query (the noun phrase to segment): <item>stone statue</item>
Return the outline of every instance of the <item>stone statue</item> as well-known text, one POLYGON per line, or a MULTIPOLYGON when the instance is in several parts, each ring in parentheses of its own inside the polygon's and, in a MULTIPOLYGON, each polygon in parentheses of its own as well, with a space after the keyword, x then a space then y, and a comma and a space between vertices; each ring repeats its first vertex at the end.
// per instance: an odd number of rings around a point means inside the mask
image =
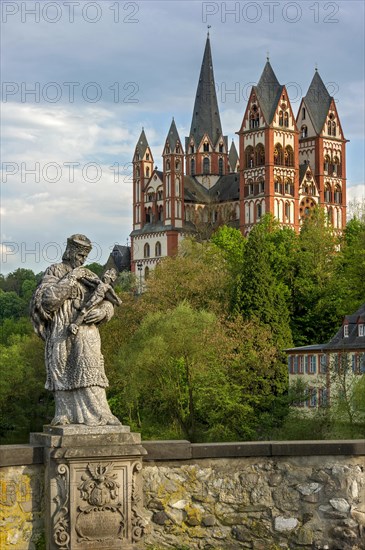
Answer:
POLYGON ((82 267, 92 247, 89 239, 80 233, 67 238, 67 246, 62 258, 62 263, 51 265, 46 271, 32 298, 31 309, 31 318, 35 331, 45 342, 46 388, 54 392, 56 410, 52 425, 83 424, 90 426, 107 425, 120 425, 119 420, 111 413, 106 397, 107 378, 105 374, 98 325, 110 320, 114 313, 114 304, 119 305, 120 301, 110 284, 116 279, 116 273, 106 272, 102 282, 96 275, 86 268, 82 267))

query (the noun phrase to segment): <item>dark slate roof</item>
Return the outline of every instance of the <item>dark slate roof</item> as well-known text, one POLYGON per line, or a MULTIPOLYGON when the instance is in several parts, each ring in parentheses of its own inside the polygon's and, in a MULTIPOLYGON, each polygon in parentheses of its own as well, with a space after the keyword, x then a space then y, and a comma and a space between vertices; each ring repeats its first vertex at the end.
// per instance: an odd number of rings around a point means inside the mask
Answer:
POLYGON ((185 201, 200 203, 206 203, 209 199, 209 195, 208 190, 193 177, 186 175, 184 177, 184 197, 185 201))
POLYGON ((325 347, 328 351, 332 350, 361 349, 365 352, 365 336, 358 336, 358 321, 359 321, 365 324, 365 302, 354 314, 345 316, 343 324, 348 324, 348 337, 344 337, 343 326, 338 331, 334 337, 327 343, 325 347))
POLYGON ((111 267, 115 267, 118 272, 126 271, 130 271, 131 252, 130 247, 121 245, 115 245, 110 255, 106 265, 106 269, 110 269, 111 267))
POLYGON ((222 134, 222 130, 217 100, 210 43, 209 35, 206 43, 196 95, 190 133, 190 137, 193 136, 198 146, 206 132, 214 145, 222 134))
POLYGON ((267 124, 271 124, 283 89, 283 87, 278 81, 269 61, 267 61, 257 86, 253 86, 267 124))
POLYGON ((159 177, 162 182, 163 180, 163 172, 159 170, 154 170, 154 174, 155 174, 159 177))
POLYGON ((310 345, 287 349, 285 351, 300 353, 308 351, 308 352, 313 351, 326 352, 347 350, 349 351, 356 350, 365 351, 365 336, 358 336, 358 323, 365 323, 365 302, 354 314, 345 316, 343 324, 332 339, 328 343, 322 344, 310 345), (344 338, 344 331, 343 326, 348 323, 348 336, 344 338))
POLYGON ((167 136, 167 140, 170 147, 170 150, 173 151, 176 147, 177 142, 179 142, 181 147, 181 142, 176 126, 174 119, 173 119, 167 136))
POLYGON ((300 164, 299 167, 299 184, 301 184, 305 176, 308 169, 308 164, 300 164))
POLYGON ((211 199, 219 202, 228 201, 232 201, 239 200, 239 177, 238 173, 232 173, 220 177, 216 184, 209 190, 209 195, 211 199))
POLYGON ((141 158, 143 157, 146 151, 146 150, 149 146, 144 130, 143 128, 142 131, 137 143, 136 148, 138 151, 141 158))
POLYGON ((232 173, 220 177, 216 184, 208 190, 194 178, 190 176, 184 176, 184 197, 186 201, 202 204, 214 202, 222 202, 239 200, 239 177, 238 173, 232 173))
POLYGON ((332 99, 333 99, 328 92, 317 70, 316 69, 315 73, 304 100, 306 108, 313 123, 314 128, 317 134, 320 134, 323 128, 330 106, 332 99))
POLYGON ((228 157, 230 168, 232 172, 236 170, 236 167, 238 159, 239 159, 237 149, 236 149, 234 141, 232 140, 231 146, 230 148, 228 157))

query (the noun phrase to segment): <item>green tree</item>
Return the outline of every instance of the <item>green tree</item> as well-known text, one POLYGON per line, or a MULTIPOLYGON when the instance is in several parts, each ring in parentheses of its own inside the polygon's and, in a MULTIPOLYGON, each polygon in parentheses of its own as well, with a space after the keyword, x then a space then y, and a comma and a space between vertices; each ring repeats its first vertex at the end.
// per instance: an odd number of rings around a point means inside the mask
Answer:
POLYGON ((114 411, 136 428, 140 429, 144 437, 185 437, 192 441, 250 439, 263 433, 262 420, 266 419, 266 427, 282 421, 278 414, 273 420, 275 399, 286 391, 286 370, 277 359, 277 354, 270 331, 266 328, 253 322, 245 323, 240 316, 230 321, 222 321, 214 313, 194 310, 189 304, 184 303, 166 312, 149 313, 120 353, 115 386, 109 398, 114 411))
POLYGON ((295 273, 292 290, 292 333, 296 345, 302 345, 325 342, 332 336, 334 329, 341 322, 341 286, 336 275, 336 256, 338 248, 338 239, 334 233, 332 228, 328 223, 323 208, 317 208, 304 222, 299 236, 295 267, 295 273))
POLYGON ((288 288, 279 272, 284 270, 279 263, 285 264, 287 260, 281 257, 283 253, 275 252, 275 242, 280 240, 278 234, 281 230, 271 216, 265 216, 263 220, 252 229, 247 240, 244 253, 244 263, 241 274, 238 280, 236 291, 235 310, 241 313, 245 319, 257 318, 271 329, 278 349, 283 349, 291 344, 290 318, 288 305, 290 293, 288 288))

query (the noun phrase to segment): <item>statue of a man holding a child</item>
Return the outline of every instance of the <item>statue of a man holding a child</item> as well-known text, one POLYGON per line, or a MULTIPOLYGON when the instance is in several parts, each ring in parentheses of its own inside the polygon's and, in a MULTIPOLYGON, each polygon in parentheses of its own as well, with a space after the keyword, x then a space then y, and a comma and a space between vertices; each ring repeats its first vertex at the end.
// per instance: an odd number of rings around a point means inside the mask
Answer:
POLYGON ((52 265, 46 270, 42 279, 33 296, 31 307, 31 317, 36 332, 45 342, 46 388, 54 392, 56 410, 52 425, 83 424, 92 426, 103 425, 120 425, 119 420, 111 413, 106 397, 107 378, 104 371, 104 363, 98 326, 110 320, 114 313, 114 305, 119 305, 120 301, 112 287, 116 274, 115 270, 106 271, 102 280, 87 268, 82 267, 92 247, 89 239, 80 233, 67 238, 67 246, 60 263, 52 265))

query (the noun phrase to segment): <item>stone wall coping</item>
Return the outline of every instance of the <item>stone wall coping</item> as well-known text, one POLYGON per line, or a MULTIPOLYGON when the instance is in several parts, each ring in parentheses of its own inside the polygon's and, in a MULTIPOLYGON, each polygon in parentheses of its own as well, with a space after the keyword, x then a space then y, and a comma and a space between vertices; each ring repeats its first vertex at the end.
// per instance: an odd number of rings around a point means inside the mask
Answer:
MULTIPOLYGON (((266 457, 284 456, 289 457, 326 455, 331 456, 365 456, 365 439, 363 440, 330 440, 298 441, 242 442, 218 443, 203 443, 193 444, 186 440, 175 440, 143 441, 142 444, 148 453, 142 461, 163 461, 213 458, 266 457)), ((43 464, 43 447, 26 444, 0 446, 0 466, 13 466, 37 464, 43 464)))

